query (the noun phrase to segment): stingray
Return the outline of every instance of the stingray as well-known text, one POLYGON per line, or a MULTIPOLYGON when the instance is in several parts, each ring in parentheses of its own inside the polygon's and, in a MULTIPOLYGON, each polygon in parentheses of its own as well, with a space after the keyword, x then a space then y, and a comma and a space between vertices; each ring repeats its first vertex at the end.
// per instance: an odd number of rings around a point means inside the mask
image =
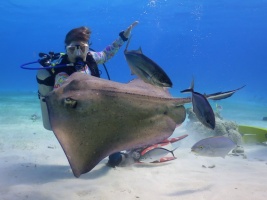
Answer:
POLYGON ((73 73, 60 88, 54 90, 47 95, 45 99, 48 107, 49 117, 52 129, 64 151, 68 160, 74 176, 77 177, 92 170, 101 160, 113 153, 154 144, 162 141, 172 135, 177 125, 183 123, 186 116, 186 112, 183 104, 191 102, 191 98, 173 98, 165 89, 146 83, 139 79, 130 82, 126 84, 111 81, 95 77, 80 73, 73 73))

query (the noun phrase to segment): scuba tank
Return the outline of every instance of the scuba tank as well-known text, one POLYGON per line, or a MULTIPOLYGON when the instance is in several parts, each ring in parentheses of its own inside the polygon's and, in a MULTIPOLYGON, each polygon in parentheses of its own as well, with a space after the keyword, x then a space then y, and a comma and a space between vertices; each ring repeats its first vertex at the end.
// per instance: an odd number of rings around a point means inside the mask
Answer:
MULTIPOLYGON (((40 84, 38 81, 38 94, 41 108, 42 114, 43 124, 44 128, 48 130, 52 130, 49 119, 48 111, 46 103, 44 98, 47 94, 53 90, 53 86, 46 85, 44 84, 40 84)), ((43 81, 51 76, 50 72, 46 70, 38 70, 36 76, 37 80, 41 80, 43 81)))
MULTIPOLYGON (((48 93, 52 91, 54 87, 54 77, 52 71, 54 69, 48 69, 50 65, 55 65, 55 64, 50 63, 55 60, 60 60, 61 56, 65 54, 54 54, 53 52, 49 52, 49 56, 48 54, 41 53, 38 55, 42 58, 38 60, 40 61, 39 62, 44 68, 44 70, 38 70, 37 73, 36 77, 38 84, 38 95, 40 103, 40 105, 42 113, 43 124, 44 128, 48 130, 52 130, 49 118, 49 116, 46 102, 45 101, 45 97, 48 93)), ((57 61, 56 65, 57 64, 59 62, 57 61)))
POLYGON ((54 54, 53 52, 49 52, 49 54, 40 53, 39 55, 42 59, 39 59, 39 63, 43 66, 42 70, 38 70, 37 73, 36 77, 38 85, 38 95, 39 97, 42 114, 43 124, 44 128, 48 130, 52 130, 49 118, 49 115, 47 105, 45 101, 45 96, 54 89, 54 85, 56 76, 57 73, 61 71, 65 71, 64 69, 62 70, 56 70, 56 68, 64 68, 64 66, 66 70, 69 75, 75 71, 74 67, 76 70, 84 66, 85 64, 82 60, 78 59, 75 63, 64 64, 66 59, 66 54, 62 53, 60 53, 54 54), (70 69, 65 67, 67 67, 72 67, 72 70, 67 70, 70 69))

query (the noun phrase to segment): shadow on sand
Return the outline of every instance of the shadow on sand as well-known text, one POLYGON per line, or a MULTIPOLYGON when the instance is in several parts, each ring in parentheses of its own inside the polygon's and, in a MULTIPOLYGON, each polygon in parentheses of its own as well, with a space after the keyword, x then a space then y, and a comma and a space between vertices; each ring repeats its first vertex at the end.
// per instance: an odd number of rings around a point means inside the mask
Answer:
MULTIPOLYGON (((52 182, 59 180, 66 179, 77 179, 73 174, 70 166, 66 165, 38 165, 30 163, 18 163, 0 170, 2 171, 1 176, 3 180, 8 180, 8 185, 27 184, 40 184, 52 182)), ((106 175, 111 168, 107 166, 102 164, 101 166, 85 174, 83 174, 78 178, 85 180, 96 179, 106 175)))

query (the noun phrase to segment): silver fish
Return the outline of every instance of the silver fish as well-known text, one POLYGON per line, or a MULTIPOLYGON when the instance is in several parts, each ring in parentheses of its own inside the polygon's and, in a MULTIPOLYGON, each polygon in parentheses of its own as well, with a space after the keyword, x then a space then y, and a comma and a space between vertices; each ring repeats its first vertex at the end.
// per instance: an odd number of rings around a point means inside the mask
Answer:
POLYGON ((218 100, 225 99, 230 97, 237 91, 245 87, 245 85, 237 89, 225 92, 219 92, 211 94, 205 95, 204 95, 207 99, 218 100))
POLYGON ((172 87, 172 83, 170 79, 163 69, 152 60, 143 54, 141 49, 128 51, 127 49, 131 38, 129 38, 126 48, 124 52, 126 59, 127 62, 131 70, 132 74, 136 75, 145 82, 154 85, 162 87, 172 87))
POLYGON ((192 99, 193 111, 196 115, 200 122, 207 127, 213 129, 215 128, 215 116, 212 108, 207 100, 205 96, 199 93, 194 91, 194 80, 192 80, 191 87, 180 92, 182 93, 187 92, 191 92, 192 94, 192 99))
POLYGON ((155 148, 142 155, 141 156, 139 160, 140 162, 149 163, 156 161, 165 156, 169 153, 170 153, 175 157, 173 152, 178 148, 172 149, 174 150, 170 150, 163 148, 155 148))
POLYGON ((197 154, 198 155, 212 157, 222 157, 224 158, 236 145, 232 140, 227 137, 221 136, 217 136, 215 137, 211 137, 204 139, 201 140, 192 146, 191 151, 197 154))

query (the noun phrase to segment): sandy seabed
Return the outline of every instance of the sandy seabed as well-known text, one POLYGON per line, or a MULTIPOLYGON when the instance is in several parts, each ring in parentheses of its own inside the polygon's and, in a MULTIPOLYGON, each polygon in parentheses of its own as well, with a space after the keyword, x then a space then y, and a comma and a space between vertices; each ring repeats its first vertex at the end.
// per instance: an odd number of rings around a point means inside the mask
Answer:
MULTIPOLYGON (((137 164, 125 167, 110 168, 106 166, 107 158, 100 162, 91 172, 84 174, 79 178, 74 177, 64 153, 53 133, 44 129, 40 118, 34 121, 30 118, 32 114, 40 115, 38 100, 32 94, 22 96, 18 98, 11 95, 1 99, 0 110, 0 122, 1 126, 0 135, 0 200, 51 200, 66 199, 70 200, 87 199, 107 200, 112 199, 116 200, 157 199, 183 199, 187 200, 204 199, 233 200, 237 199, 248 200, 262 200, 267 198, 267 147, 263 145, 244 145, 246 157, 240 156, 226 156, 226 158, 213 158, 196 156, 190 152, 191 146, 195 143, 194 134, 186 131, 184 124, 175 130, 173 137, 185 134, 190 135, 172 146, 179 147, 175 152, 176 160, 167 163, 155 164, 137 164)), ((249 123, 251 118, 251 125, 266 125, 261 121, 261 117, 259 113, 259 124, 255 119, 255 113, 244 119, 241 123, 249 123)), ((233 116, 229 109, 226 115, 233 116)))

